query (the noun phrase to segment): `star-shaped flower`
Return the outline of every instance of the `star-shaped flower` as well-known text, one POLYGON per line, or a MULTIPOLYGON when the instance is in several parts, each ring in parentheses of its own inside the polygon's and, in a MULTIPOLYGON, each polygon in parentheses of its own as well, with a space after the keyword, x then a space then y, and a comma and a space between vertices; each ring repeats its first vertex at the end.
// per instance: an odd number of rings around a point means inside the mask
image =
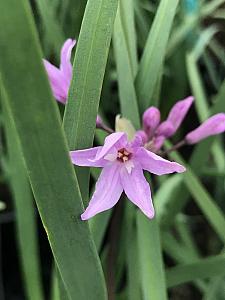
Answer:
POLYGON ((180 173, 185 171, 185 168, 180 164, 166 160, 144 148, 141 138, 137 136, 133 141, 129 142, 127 136, 124 132, 115 132, 106 137, 106 138, 103 146, 96 147, 83 150, 71 151, 70 154, 73 164, 80 166, 98 167, 102 167, 103 169, 96 184, 96 188, 88 207, 81 216, 82 220, 86 220, 101 212, 112 208, 118 201, 123 191, 124 191, 130 201, 137 205, 147 217, 152 218, 154 217, 154 209, 152 201, 150 187, 144 176, 143 169, 157 175, 162 175, 176 172, 180 173))

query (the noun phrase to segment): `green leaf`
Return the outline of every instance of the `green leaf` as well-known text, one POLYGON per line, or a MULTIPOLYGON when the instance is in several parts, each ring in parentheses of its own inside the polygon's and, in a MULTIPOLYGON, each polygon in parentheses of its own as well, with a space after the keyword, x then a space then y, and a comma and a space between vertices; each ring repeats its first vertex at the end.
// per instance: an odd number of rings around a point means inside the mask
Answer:
POLYGON ((43 24, 43 28, 45 29, 46 33, 45 32, 45 37, 48 42, 48 45, 51 45, 56 53, 59 51, 65 39, 64 34, 60 25, 58 21, 58 19, 56 15, 56 11, 54 11, 54 7, 50 1, 42 0, 36 0, 35 3, 36 1, 37 8, 43 24))
POLYGON ((152 104, 156 104, 152 98, 154 91, 155 86, 157 82, 165 57, 167 44, 170 32, 172 27, 173 21, 176 11, 179 0, 161 0, 153 23, 150 31, 148 37, 141 60, 136 80, 136 85, 138 98, 140 103, 140 107, 142 112, 149 106, 152 104))
POLYGON ((125 226, 126 230, 125 233, 126 261, 127 276, 128 286, 128 299, 131 300, 142 299, 141 294, 141 286, 139 262, 137 232, 137 227, 135 221, 136 213, 136 209, 132 203, 126 198, 125 215, 125 226))
POLYGON ((6 2, 0 2, 0 10, 2 14, 0 21, 0 28, 4 28, 0 33, 0 68, 3 82, 8 96, 7 109, 12 116, 17 130, 29 177, 40 214, 58 267, 70 299, 106 299, 106 295, 101 267, 87 223, 80 220, 80 215, 83 209, 80 193, 72 165, 70 161, 65 138, 62 131, 60 118, 56 104, 52 97, 48 82, 41 59, 41 53, 28 1, 10 0, 6 2))
POLYGON ((196 262, 189 264, 176 266, 166 271, 167 281, 167 286, 170 287, 176 286, 184 283, 193 281, 197 279, 204 279, 209 278, 220 275, 225 274, 225 267, 224 269, 225 261, 225 255, 224 253, 222 254, 202 259, 196 262))
MULTIPOLYGON (((223 229, 224 227, 225 229, 225 217, 222 211, 209 194, 201 183, 198 178, 191 169, 190 167, 187 167, 187 171, 183 174, 185 184, 201 210, 204 214, 208 221, 214 229, 215 231, 223 242, 225 243, 225 233, 223 229)), ((178 162, 179 162, 184 165, 184 162, 180 156, 179 154, 175 152, 171 154, 171 157, 178 162)))
POLYGON ((121 15, 122 8, 120 4, 119 7, 116 18, 115 22, 113 39, 113 43, 116 63, 118 78, 119 91, 120 101, 122 116, 127 118, 131 120, 136 129, 140 129, 140 121, 138 109, 137 98, 135 89, 134 84, 134 73, 133 69, 131 56, 129 53, 129 45, 126 39, 126 35, 125 29, 123 23, 125 15, 121 15))
MULTIPOLYGON (((68 100, 65 111, 64 120, 64 127, 70 150, 87 148, 92 146, 94 136, 96 120, 103 80, 109 49, 114 21, 118 4, 118 0, 89 0, 86 7, 77 46, 74 63, 72 82, 70 88, 68 100)), ((81 170, 77 168, 76 170, 84 202, 87 202, 88 194, 89 170, 83 169, 81 170)))
POLYGON ((138 66, 137 51, 137 40, 135 27, 134 10, 134 1, 126 0, 122 1, 120 1, 120 12, 121 20, 125 38, 126 40, 127 50, 129 54, 129 60, 132 67, 133 78, 134 77, 135 77, 137 70, 138 66))
POLYGON ((148 300, 154 299, 155 300, 162 300, 167 299, 165 279, 160 238, 159 227, 156 218, 150 220, 146 217, 138 210, 137 217, 138 243, 139 258, 140 264, 141 285, 142 287, 143 299, 148 300))
POLYGON ((218 8, 223 4, 224 4, 224 0, 214 0, 212 1, 211 1, 205 5, 203 7, 201 11, 201 15, 202 17, 206 17, 211 14, 218 8))
POLYGON ((4 123, 8 153, 9 167, 9 182, 11 189, 14 202, 16 217, 16 224, 18 248, 20 253, 21 265, 23 274, 25 290, 28 299, 33 300, 40 300, 44 299, 40 268, 40 260, 38 254, 37 225, 33 199, 28 178, 23 159, 17 135, 12 120, 5 109, 3 97, 5 98, 6 94, 2 85, 1 86, 1 98, 3 103, 4 123))

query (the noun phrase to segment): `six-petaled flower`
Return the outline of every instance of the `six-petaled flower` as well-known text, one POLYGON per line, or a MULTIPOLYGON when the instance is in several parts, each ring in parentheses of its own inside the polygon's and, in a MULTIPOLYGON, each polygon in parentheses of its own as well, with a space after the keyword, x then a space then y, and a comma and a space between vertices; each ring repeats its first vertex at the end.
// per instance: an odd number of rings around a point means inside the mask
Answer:
POLYGON ((121 132, 117 132, 106 137, 104 145, 84 150, 71 151, 70 153, 71 159, 74 164, 79 166, 102 167, 103 169, 99 178, 96 184, 96 188, 88 207, 82 215, 82 220, 86 220, 101 212, 112 208, 118 201, 123 191, 124 191, 130 201, 137 205, 147 217, 152 218, 154 217, 154 210, 152 202, 150 187, 144 176, 143 171, 144 170, 157 175, 162 175, 176 172, 180 173, 185 171, 185 168, 180 164, 166 160, 144 148, 142 141, 138 136, 133 141, 129 142, 125 133, 121 132))

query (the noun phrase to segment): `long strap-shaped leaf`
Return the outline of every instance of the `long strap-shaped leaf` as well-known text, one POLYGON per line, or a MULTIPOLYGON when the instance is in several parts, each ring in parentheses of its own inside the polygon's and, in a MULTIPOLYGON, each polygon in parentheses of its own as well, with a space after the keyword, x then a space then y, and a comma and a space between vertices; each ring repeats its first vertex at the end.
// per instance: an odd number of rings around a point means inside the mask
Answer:
POLYGON ((223 253, 218 255, 202 259, 199 260, 191 264, 180 265, 167 270, 167 285, 168 287, 172 287, 183 283, 193 281, 197 279, 201 279, 213 277, 225 274, 225 267, 224 269, 225 261, 225 254, 223 253))
POLYGON ((42 300, 44 299, 42 283, 41 283, 40 260, 38 254, 38 242, 36 218, 34 203, 28 178, 26 168, 25 168, 17 135, 15 129, 4 105, 3 97, 7 97, 1 84, 1 93, 0 98, 2 98, 4 119, 4 126, 8 151, 7 160, 7 165, 9 165, 9 181, 11 188, 15 208, 16 218, 17 239, 19 254, 20 252, 20 262, 23 275, 24 286, 27 299, 32 300, 42 300))
MULTIPOLYGON (((64 127, 70 149, 85 148, 92 146, 94 135, 95 125, 105 70, 115 17, 119 0, 89 0, 86 7, 76 51, 74 63, 74 71, 64 118, 64 127)), ((88 193, 88 188, 89 170, 77 170, 77 175, 79 180, 80 188, 85 201, 88 193)))
POLYGON ((136 80, 137 93, 140 104, 140 107, 142 111, 146 109, 153 101, 152 97, 153 95, 155 86, 159 77, 161 68, 163 63, 166 51, 167 43, 171 29, 176 10, 179 0, 161 0, 160 4, 148 37, 140 65, 136 80))
POLYGON ((167 298, 166 286, 164 269, 162 255, 160 236, 159 227, 156 218, 152 220, 147 219, 141 212, 137 212, 137 217, 138 241, 141 279, 143 296, 145 300, 149 300, 153 299, 156 300, 166 300, 167 298))
POLYGON ((64 118, 64 126, 70 148, 77 148, 78 146, 82 148, 89 147, 92 145, 94 135, 95 125, 101 91, 112 33, 113 26, 118 4, 118 0, 89 0, 87 4, 75 55, 74 66, 74 71, 64 118))
POLYGON ((123 24, 125 23, 124 18, 126 14, 122 15, 122 6, 120 3, 119 7, 115 22, 113 40, 113 44, 114 50, 117 69, 118 80, 121 111, 124 117, 126 117, 131 120, 134 126, 138 129, 140 128, 140 123, 138 109, 137 98, 135 89, 134 84, 134 66, 135 62, 133 58, 129 53, 129 47, 127 39, 126 41, 125 29, 127 29, 123 24))
POLYGON ((80 220, 80 214, 83 210, 80 193, 72 166, 70 162, 57 108, 53 100, 41 60, 41 54, 30 9, 27 0, 9 0, 0 2, 1 17, 0 22, 0 65, 3 83, 8 94, 8 108, 13 117, 20 140, 28 172, 39 211, 48 236, 53 253, 69 295, 70 299, 79 299, 83 300, 90 299, 97 300, 106 298, 102 272, 96 251, 87 224, 80 220))

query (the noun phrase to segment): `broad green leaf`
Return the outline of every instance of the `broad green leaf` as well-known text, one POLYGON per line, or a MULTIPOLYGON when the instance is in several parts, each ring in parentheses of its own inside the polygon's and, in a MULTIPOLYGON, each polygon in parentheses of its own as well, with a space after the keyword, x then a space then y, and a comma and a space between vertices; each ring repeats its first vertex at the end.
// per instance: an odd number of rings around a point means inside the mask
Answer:
MULTIPOLYGON (((111 38, 113 26, 118 4, 118 0, 89 0, 86 7, 77 46, 74 63, 73 77, 69 93, 68 101, 66 106, 64 118, 64 127, 70 150, 87 148, 92 146, 94 136, 96 119, 98 109, 102 86, 111 38)), ((77 168, 76 170, 84 202, 86 203, 88 196, 89 171, 85 169, 81 170, 77 168)))
POLYGON ((202 259, 196 262, 190 264, 180 265, 167 270, 166 274, 167 278, 167 286, 170 287, 176 286, 184 283, 193 281, 197 279, 211 278, 212 277, 220 275, 225 274, 225 270, 224 266, 225 262, 225 255, 224 253, 222 254, 202 259))
POLYGON ((139 258, 140 264, 141 288, 142 286, 143 299, 146 300, 150 299, 159 300, 163 300, 167 298, 165 279, 161 246, 159 228, 156 218, 150 220, 138 211, 137 216, 138 243, 139 258))
POLYGON ((139 70, 137 74, 136 83, 137 93, 140 106, 142 112, 149 106, 152 104, 156 104, 152 98, 154 91, 155 86, 157 82, 165 57, 167 44, 170 32, 172 27, 173 21, 176 11, 179 0, 161 0, 153 23, 150 31, 148 37, 140 63, 139 70))
POLYGON ((13 118, 19 138, 29 177, 40 214, 58 267, 70 299, 106 299, 102 270, 87 223, 80 220, 80 215, 83 209, 80 193, 75 175, 69 157, 65 138, 62 131, 60 119, 56 104, 52 97, 48 82, 41 59, 41 53, 29 5, 27 1, 10 0, 6 2, 0 2, 0 10, 2 14, 0 21, 0 27, 5 29, 0 31, 0 68, 2 76, 2 80, 8 95, 7 109, 13 118))
POLYGON ((38 249, 37 231, 36 216, 34 207, 34 203, 29 182, 22 155, 16 131, 13 125, 13 122, 4 106, 4 101, 3 97, 7 97, 2 85, 1 86, 1 96, 4 115, 4 126, 8 151, 9 177, 9 182, 11 189, 14 202, 16 218, 16 223, 18 250, 19 248, 21 268, 23 273, 24 285, 27 298, 31 300, 40 300, 44 299, 43 290, 41 279, 39 252, 38 249))

